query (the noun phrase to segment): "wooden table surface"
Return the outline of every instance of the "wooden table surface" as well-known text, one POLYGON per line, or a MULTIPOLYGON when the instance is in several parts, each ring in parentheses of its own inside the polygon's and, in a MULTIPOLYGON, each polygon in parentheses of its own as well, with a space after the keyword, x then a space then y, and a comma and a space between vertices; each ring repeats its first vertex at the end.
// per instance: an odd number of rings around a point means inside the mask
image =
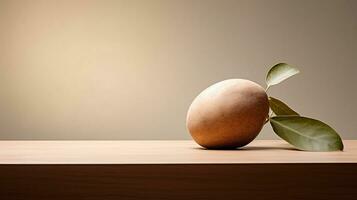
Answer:
POLYGON ((257 140, 242 149, 236 150, 205 150, 192 141, 188 140, 183 140, 179 141, 0 141, 0 164, 204 164, 208 164, 271 163, 357 163, 357 140, 344 140, 345 147, 344 151, 329 152, 314 152, 298 151, 284 141, 280 140, 257 140))
POLYGON ((296 150, 282 140, 257 140, 239 150, 206 150, 200 147, 192 141, 0 141, 0 199, 13 200, 104 200, 136 200, 140 199, 151 200, 163 199, 174 200, 189 199, 202 200, 231 199, 267 200, 286 199, 311 199, 318 200, 340 199, 357 200, 357 141, 349 140, 344 141, 345 148, 344 152, 308 152, 296 150))

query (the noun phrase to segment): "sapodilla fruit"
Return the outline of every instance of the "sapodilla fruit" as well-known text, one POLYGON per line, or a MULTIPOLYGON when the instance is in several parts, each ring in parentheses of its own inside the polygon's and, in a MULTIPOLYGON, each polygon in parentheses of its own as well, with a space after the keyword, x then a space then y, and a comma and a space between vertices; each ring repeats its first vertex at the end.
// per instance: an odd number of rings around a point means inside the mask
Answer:
POLYGON ((264 89, 259 85, 251 81, 242 79, 229 79, 217 83, 209 87, 200 93, 194 100, 189 108, 186 121, 186 125, 193 139, 201 146, 210 149, 231 149, 244 146, 251 142, 260 132, 264 124, 269 112, 269 106, 268 97, 264 89))

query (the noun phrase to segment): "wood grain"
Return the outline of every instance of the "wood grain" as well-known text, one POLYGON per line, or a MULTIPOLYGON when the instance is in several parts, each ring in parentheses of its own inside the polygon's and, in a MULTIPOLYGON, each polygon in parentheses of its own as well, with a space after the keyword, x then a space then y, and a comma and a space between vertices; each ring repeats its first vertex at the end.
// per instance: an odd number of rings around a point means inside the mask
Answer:
POLYGON ((0 199, 9 200, 85 200, 144 199, 148 200, 155 199, 194 199, 198 200, 229 199, 272 199, 312 199, 316 200, 329 199, 357 199, 357 141, 345 141, 345 152, 310 152, 298 151, 282 141, 255 141, 245 148, 238 150, 204 150, 191 141, 0 141, 0 199))
POLYGON ((236 150, 205 150, 192 141, 0 141, 0 164, 235 164, 282 163, 357 163, 357 140, 344 140, 345 150, 342 152, 308 152, 295 150, 292 146, 281 140, 256 140, 244 148, 236 150))
POLYGON ((355 200, 357 196, 356 183, 357 176, 356 171, 356 164, 222 164, 218 165, 212 164, 188 164, 130 165, 123 164, 119 165, 0 165, 0 199, 9 200, 61 200, 65 199, 72 200, 107 200, 122 199, 126 200, 143 199, 149 200, 166 199, 194 199, 198 200, 235 199, 265 200, 286 199, 310 199, 319 200, 342 199, 355 200))

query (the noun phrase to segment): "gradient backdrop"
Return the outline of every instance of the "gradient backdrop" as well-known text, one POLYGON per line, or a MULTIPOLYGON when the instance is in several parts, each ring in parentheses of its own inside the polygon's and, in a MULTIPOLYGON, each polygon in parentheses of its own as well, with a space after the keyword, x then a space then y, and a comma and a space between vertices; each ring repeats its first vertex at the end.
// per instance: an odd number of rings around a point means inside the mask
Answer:
MULTIPOLYGON (((190 139, 185 127, 185 117, 187 109, 194 97, 202 90, 213 83, 230 78, 247 78, 264 86, 265 73, 273 64, 283 61, 298 67, 303 73, 269 90, 270 94, 283 100, 304 115, 320 119, 331 125, 346 139, 357 139, 357 1, 349 0, 260 0, 233 1, 221 0, 170 0, 114 1, 102 0, 94 1, 8 0, 0 0, 0 139, 190 139)), ((268 124, 258 138, 265 139, 276 138, 268 124)))

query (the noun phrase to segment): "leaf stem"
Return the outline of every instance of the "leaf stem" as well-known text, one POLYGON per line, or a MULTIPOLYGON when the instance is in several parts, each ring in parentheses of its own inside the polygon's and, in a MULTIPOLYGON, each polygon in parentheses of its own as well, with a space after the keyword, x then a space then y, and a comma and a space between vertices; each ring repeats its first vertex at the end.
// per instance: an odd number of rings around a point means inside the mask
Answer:
POLYGON ((268 120, 271 118, 267 117, 264 123, 265 124, 270 121, 268 120))
POLYGON ((267 92, 269 88, 269 86, 267 86, 265 90, 265 92, 267 92))

